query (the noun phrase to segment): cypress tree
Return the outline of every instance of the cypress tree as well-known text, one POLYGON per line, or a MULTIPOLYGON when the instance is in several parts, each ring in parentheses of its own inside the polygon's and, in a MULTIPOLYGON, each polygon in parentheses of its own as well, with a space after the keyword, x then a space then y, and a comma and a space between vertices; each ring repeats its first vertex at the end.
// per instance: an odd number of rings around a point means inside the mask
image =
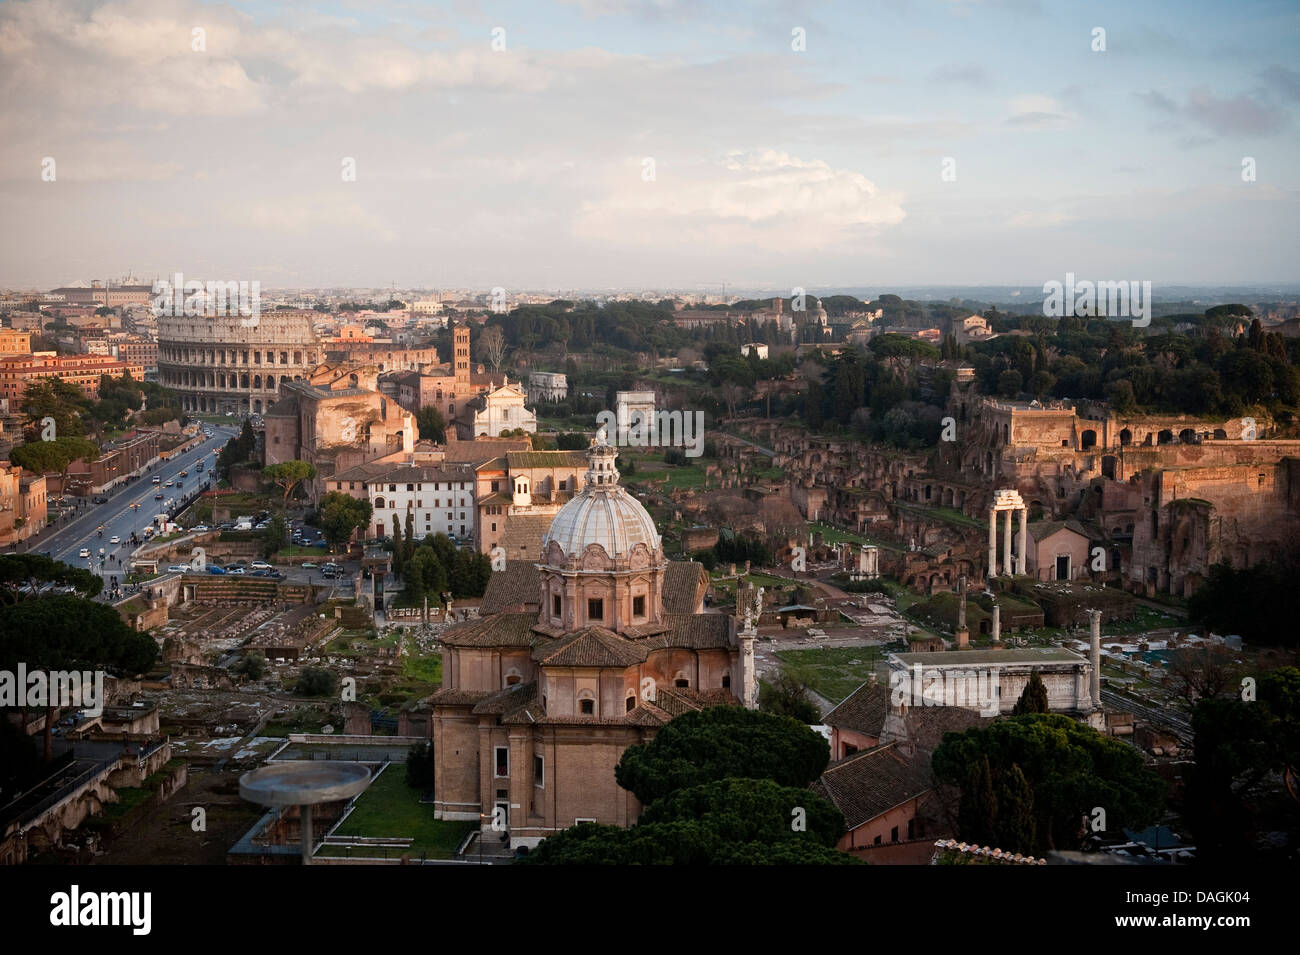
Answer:
POLYGON ((996 830, 997 846, 1007 851, 1029 854, 1036 852, 1038 848, 1035 842, 1036 826, 1033 803, 1033 792, 1019 765, 1013 763, 1009 772, 1004 775, 997 792, 998 816, 996 830))
POLYGON ((983 845, 996 841, 997 800, 994 792, 988 758, 984 756, 971 769, 962 793, 958 814, 958 825, 963 839, 983 845))
POLYGON ((1028 714, 1049 713, 1047 690, 1037 670, 1034 670, 1012 711, 1013 716, 1028 714))

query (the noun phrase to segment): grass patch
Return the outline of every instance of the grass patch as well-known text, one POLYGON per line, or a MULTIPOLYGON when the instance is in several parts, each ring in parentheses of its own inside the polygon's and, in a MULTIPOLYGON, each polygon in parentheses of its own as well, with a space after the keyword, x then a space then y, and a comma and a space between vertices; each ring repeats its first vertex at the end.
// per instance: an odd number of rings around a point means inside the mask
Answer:
MULTIPOLYGON (((464 837, 477 827, 475 823, 434 819, 434 805, 419 802, 422 792, 406 785, 404 764, 392 764, 358 798, 352 812, 333 834, 337 836, 411 838, 410 852, 416 856, 423 852, 430 858, 449 860, 464 837)), ((351 854, 363 856, 378 850, 354 849, 351 854)), ((347 851, 330 849, 330 855, 346 855, 347 851)))
POLYGON ((423 683, 438 684, 442 683, 442 658, 440 653, 423 656, 408 656, 404 658, 402 672, 403 676, 423 683))
POLYGON ((838 704, 867 680, 883 661, 884 653, 879 646, 786 650, 778 651, 775 656, 782 661, 784 670, 834 704, 838 704))

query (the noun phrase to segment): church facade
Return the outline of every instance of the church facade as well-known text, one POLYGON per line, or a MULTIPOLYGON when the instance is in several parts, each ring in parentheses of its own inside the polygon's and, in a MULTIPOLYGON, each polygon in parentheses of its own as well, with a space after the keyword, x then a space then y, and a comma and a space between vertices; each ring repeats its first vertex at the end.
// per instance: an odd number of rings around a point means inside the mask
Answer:
POLYGON ((666 560, 659 535, 647 510, 619 484, 615 449, 602 436, 589 448, 585 487, 557 512, 544 538, 539 562, 514 561, 492 575, 479 619, 443 632, 443 687, 432 696, 436 812, 439 818, 480 821, 484 829, 506 824, 512 846, 531 845, 582 820, 625 826, 635 823, 642 809, 634 796, 616 785, 614 770, 627 746, 648 741, 675 716, 710 705, 756 705, 753 649, 756 632, 749 612, 742 621, 730 615, 702 612, 708 573, 697 563, 666 560))

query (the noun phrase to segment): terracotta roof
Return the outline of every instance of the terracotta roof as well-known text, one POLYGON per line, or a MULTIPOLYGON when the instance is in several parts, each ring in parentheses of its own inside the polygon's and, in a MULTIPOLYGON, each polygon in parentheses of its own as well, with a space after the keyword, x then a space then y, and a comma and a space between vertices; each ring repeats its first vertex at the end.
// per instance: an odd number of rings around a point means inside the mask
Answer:
POLYGON ((822 721, 825 725, 860 733, 879 739, 882 734, 886 717, 889 711, 890 691, 888 687, 880 683, 865 682, 839 704, 825 714, 822 721))
POLYGON ((848 757, 830 764, 822 775, 810 788, 836 805, 844 815, 847 828, 852 830, 896 807, 932 789, 934 785, 927 758, 907 759, 890 743, 848 757))
POLYGON ((531 628, 537 615, 529 613, 499 613, 444 630, 440 637, 444 645, 455 647, 530 647, 532 642, 531 628))
POLYGON ((645 646, 634 643, 614 632, 600 626, 590 626, 554 641, 540 638, 536 641, 532 656, 541 666, 622 668, 636 665, 646 661, 648 651, 645 646))
POLYGON ((479 610, 483 616, 530 606, 540 609, 540 577, 536 566, 532 561, 507 560, 505 569, 491 573, 479 610))
POLYGON ((694 614, 700 611, 709 582, 708 574, 702 564, 692 561, 669 561, 664 574, 663 601, 665 612, 672 614, 694 614))

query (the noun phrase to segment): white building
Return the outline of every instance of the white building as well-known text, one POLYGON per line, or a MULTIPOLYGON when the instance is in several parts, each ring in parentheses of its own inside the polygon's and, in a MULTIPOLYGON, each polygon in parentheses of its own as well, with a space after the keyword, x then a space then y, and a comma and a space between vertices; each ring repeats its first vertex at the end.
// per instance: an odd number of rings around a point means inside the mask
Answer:
POLYGON ((408 512, 413 515, 413 536, 418 540, 427 535, 442 533, 456 540, 470 540, 474 536, 476 476, 473 466, 449 464, 376 464, 359 466, 331 476, 328 486, 343 485, 352 496, 368 498, 372 507, 371 530, 375 537, 392 537, 394 515, 404 534, 408 512))
POLYGON ((740 350, 742 355, 747 357, 751 354, 756 354, 758 358, 766 360, 769 356, 769 349, 767 344, 761 343, 748 343, 740 345, 740 350))
POLYGON ((519 383, 511 383, 507 377, 500 387, 471 399, 466 403, 456 419, 457 435, 462 440, 471 440, 481 437, 499 437, 502 433, 522 428, 527 433, 537 433, 536 413, 526 407, 527 396, 519 383))

